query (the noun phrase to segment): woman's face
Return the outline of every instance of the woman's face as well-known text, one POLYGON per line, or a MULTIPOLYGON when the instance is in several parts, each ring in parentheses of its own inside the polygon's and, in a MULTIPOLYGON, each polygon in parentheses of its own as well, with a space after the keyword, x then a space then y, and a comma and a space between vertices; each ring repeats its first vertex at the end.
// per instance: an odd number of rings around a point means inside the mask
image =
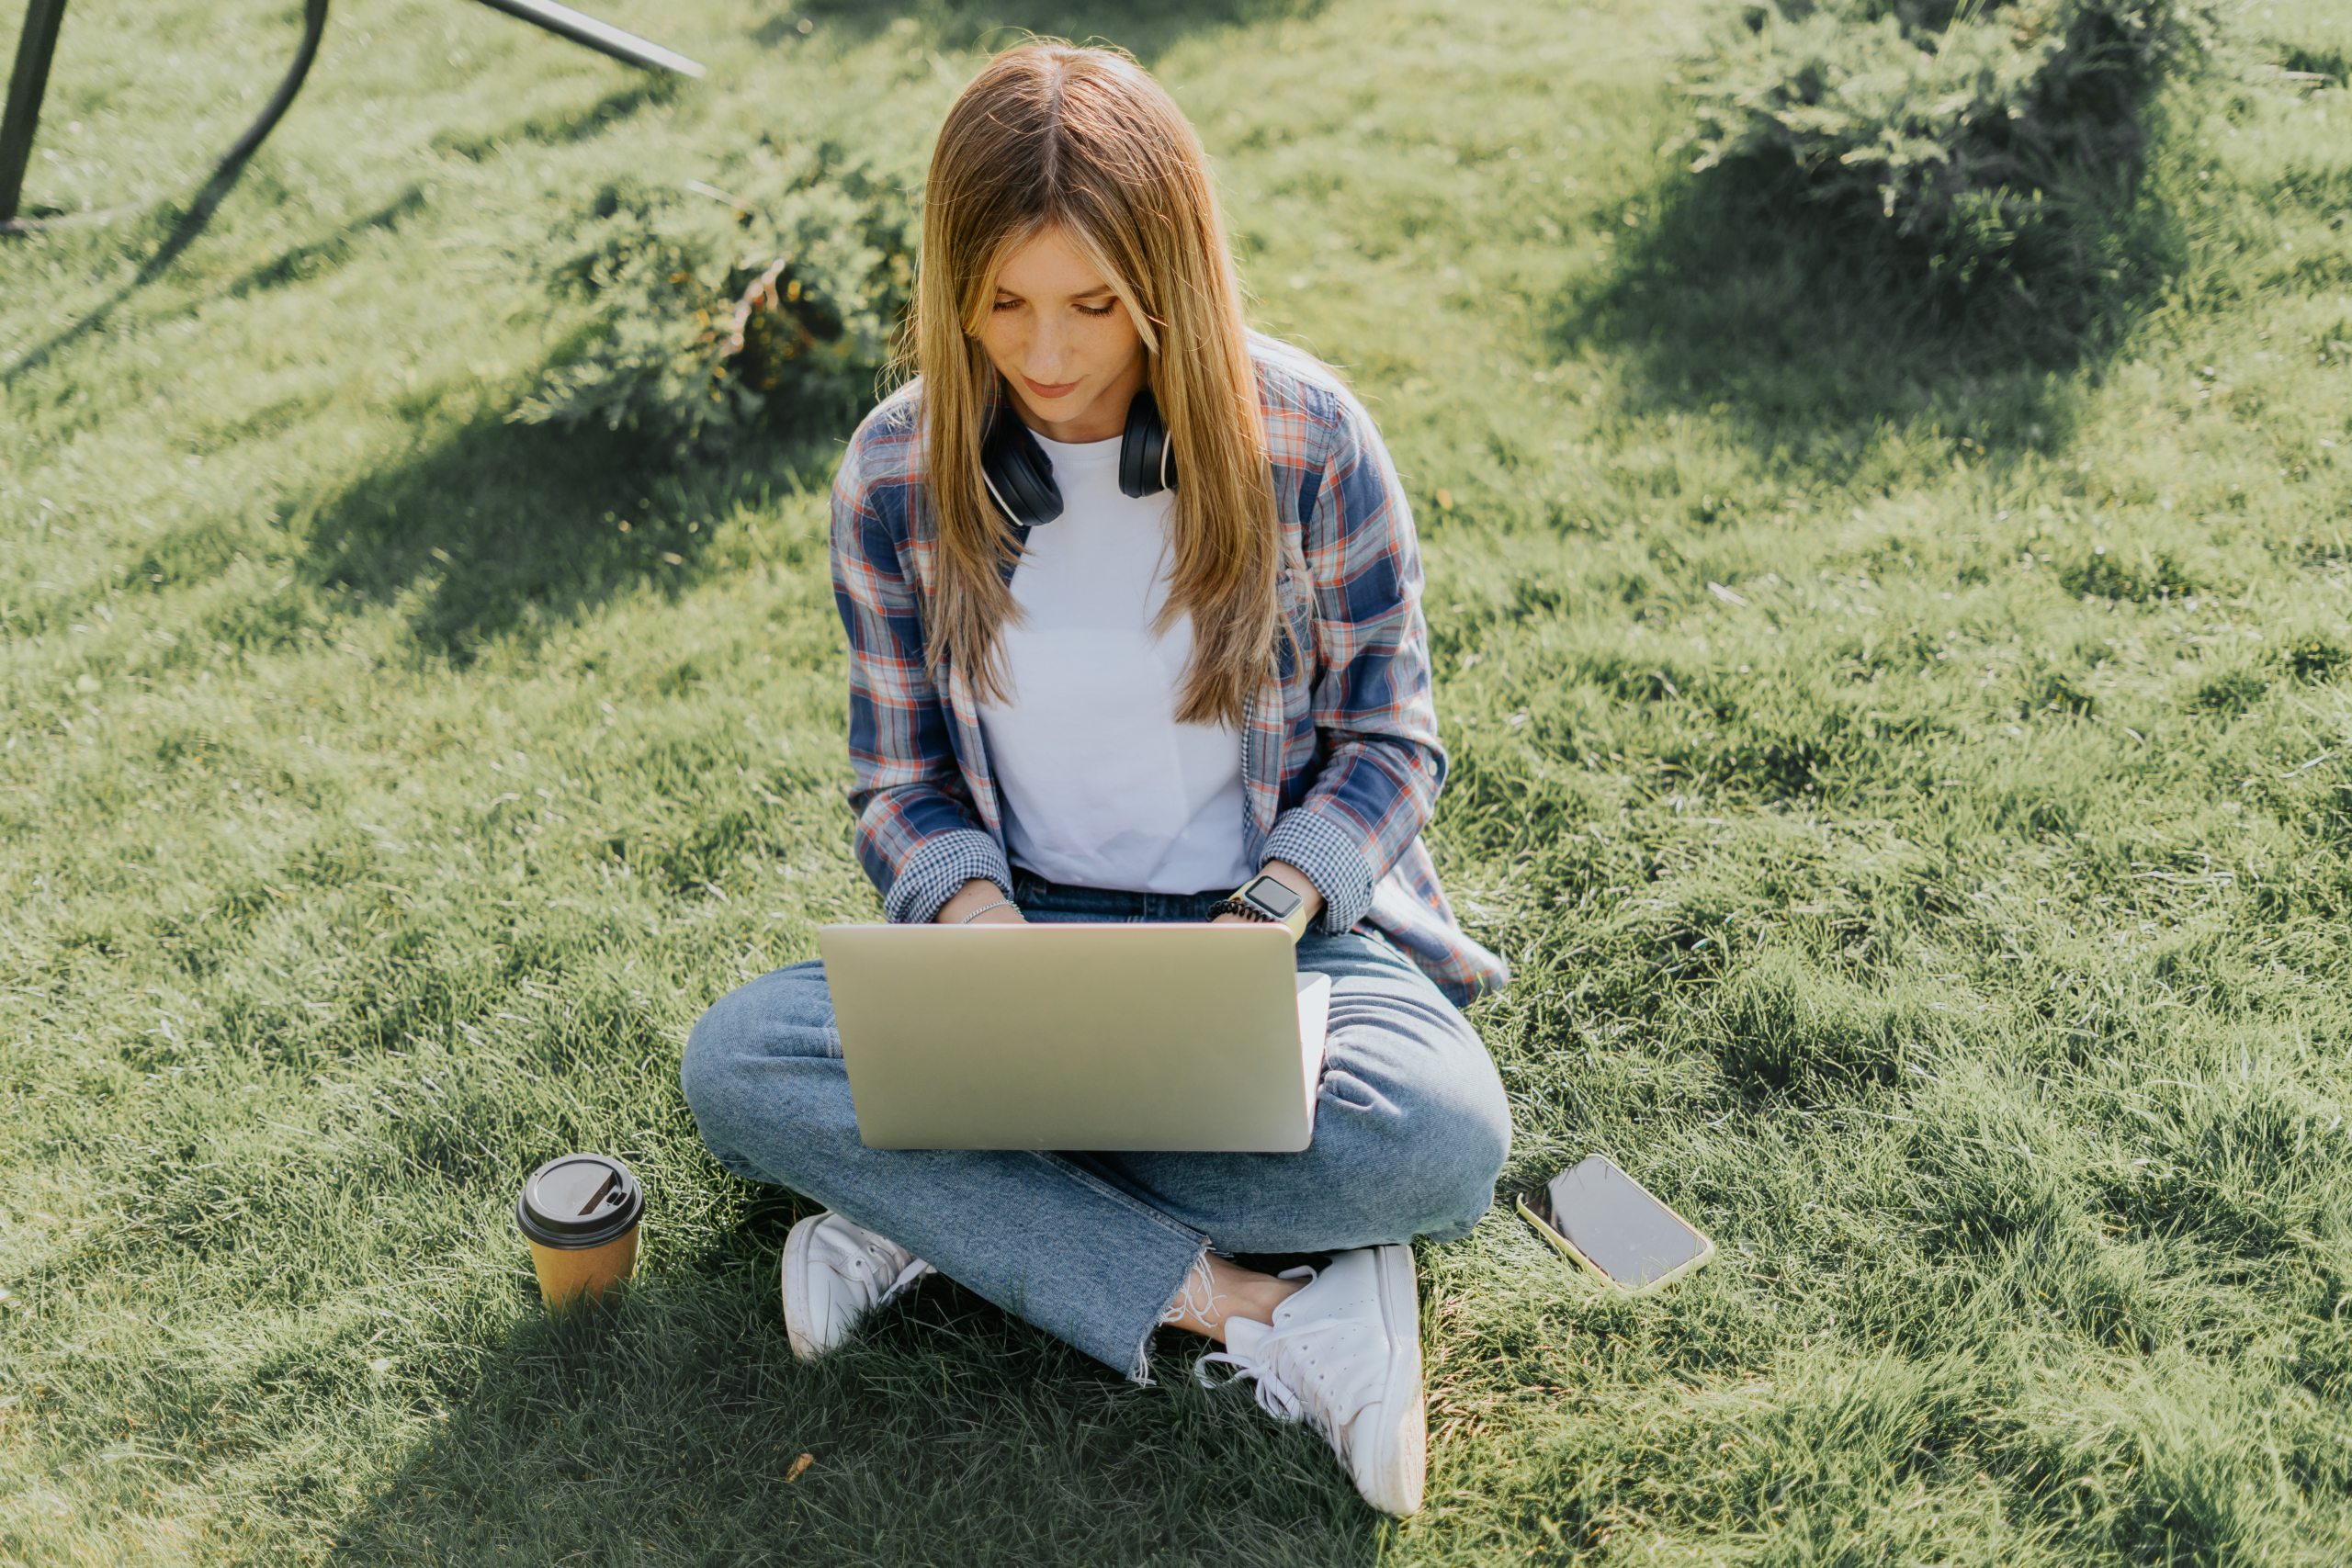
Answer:
POLYGON ((1045 230, 1011 255, 999 275, 995 295, 979 336, 983 348, 1012 392, 1025 423, 1052 440, 1072 443, 1111 439, 1123 434, 1129 400, 1145 381, 1146 366, 1140 335, 1125 307, 1101 275, 1069 245, 1058 227, 1045 230))

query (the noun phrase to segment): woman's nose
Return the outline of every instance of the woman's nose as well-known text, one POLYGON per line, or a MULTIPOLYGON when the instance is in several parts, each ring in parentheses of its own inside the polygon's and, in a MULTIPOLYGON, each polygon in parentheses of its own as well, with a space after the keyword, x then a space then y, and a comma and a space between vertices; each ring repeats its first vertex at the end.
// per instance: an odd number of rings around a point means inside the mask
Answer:
POLYGON ((1032 333, 1024 356, 1024 373, 1042 383, 1056 384, 1062 380, 1076 358, 1075 346, 1068 332, 1050 322, 1042 322, 1032 333))

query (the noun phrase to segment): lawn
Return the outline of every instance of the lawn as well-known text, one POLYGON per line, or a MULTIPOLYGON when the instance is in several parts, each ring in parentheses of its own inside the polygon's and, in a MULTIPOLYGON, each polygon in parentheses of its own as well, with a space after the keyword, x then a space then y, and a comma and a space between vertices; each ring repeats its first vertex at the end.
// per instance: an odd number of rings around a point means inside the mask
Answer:
POLYGON ((27 204, 62 212, 163 198, 148 212, 0 241, 0 1557, 29 1563, 2343 1563, 2352 1539, 2352 24, 2336 0, 2247 7, 2217 75, 2170 101, 2127 277, 2091 320, 2002 297, 1929 312, 1882 271, 1685 173, 1680 62, 1713 14, 1689 3, 1408 0, 865 7, 613 0, 596 10, 712 63, 706 84, 659 84, 461 0, 350 0, 299 104, 201 236, 152 277, 141 266, 292 53, 299 6, 80 0, 68 13, 27 204), (1388 433, 1420 521, 1452 779, 1431 840, 1466 922, 1517 971, 1475 1014, 1514 1099, 1513 1187, 1605 1151, 1716 1236, 1717 1264, 1668 1293, 1629 1301, 1589 1285, 1500 1208, 1465 1242, 1421 1251, 1432 1435, 1428 1511, 1401 1524, 1367 1512, 1315 1435, 1193 1386, 1173 1339, 1141 1389, 935 1280, 821 1367, 791 1359, 774 1286, 794 1197, 729 1179, 704 1155, 675 1083, 683 1036, 709 1000, 877 908, 849 852, 841 642, 825 573, 824 495, 841 427, 680 462, 621 438, 506 420, 591 331, 590 306, 541 275, 549 246, 612 181, 720 187, 756 157, 852 142, 908 161, 1003 25, 1107 34, 1155 64, 1215 153, 1260 325, 1344 366, 1388 433), (651 1194, 639 1280, 612 1311, 548 1320, 511 1216, 521 1176, 573 1146, 623 1155, 651 1194))

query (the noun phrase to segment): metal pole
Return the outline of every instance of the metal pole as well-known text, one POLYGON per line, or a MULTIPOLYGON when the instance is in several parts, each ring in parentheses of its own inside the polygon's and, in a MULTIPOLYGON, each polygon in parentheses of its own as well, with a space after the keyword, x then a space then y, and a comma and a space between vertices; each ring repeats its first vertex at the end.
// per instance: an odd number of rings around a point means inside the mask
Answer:
POLYGON ((695 61, 549 0, 481 0, 488 6, 624 62, 647 69, 663 69, 699 79, 706 74, 706 67, 695 61))
POLYGON ((16 217, 66 0, 28 0, 27 11, 10 83, 4 116, 0 116, 0 224, 16 217))

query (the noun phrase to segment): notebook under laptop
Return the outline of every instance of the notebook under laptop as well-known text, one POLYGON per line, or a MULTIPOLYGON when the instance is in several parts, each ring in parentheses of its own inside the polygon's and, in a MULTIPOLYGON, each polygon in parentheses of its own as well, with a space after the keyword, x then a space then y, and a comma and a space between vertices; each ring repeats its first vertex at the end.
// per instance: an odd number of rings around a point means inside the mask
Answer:
POLYGON ((870 1147, 1295 1152, 1310 1144, 1330 991, 1329 976, 1296 973, 1290 934, 1271 925, 1041 923, 1034 925, 833 925, 818 933, 862 1140, 870 1147))

